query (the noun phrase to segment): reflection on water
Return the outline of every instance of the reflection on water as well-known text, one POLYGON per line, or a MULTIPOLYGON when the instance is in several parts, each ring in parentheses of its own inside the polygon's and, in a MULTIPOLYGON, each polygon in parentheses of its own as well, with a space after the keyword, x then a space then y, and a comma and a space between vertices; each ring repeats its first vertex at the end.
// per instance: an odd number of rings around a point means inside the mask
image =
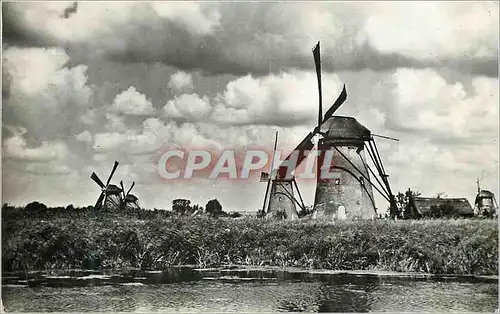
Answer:
POLYGON ((130 271, 120 273, 75 271, 55 273, 2 274, 3 305, 10 311, 46 312, 51 311, 70 311, 183 312, 221 312, 264 311, 313 312, 426 311, 472 311, 493 312, 497 307, 498 284, 495 280, 458 278, 450 279, 417 279, 369 275, 343 274, 321 274, 268 270, 212 270, 198 271, 187 268, 179 268, 158 272, 130 271))

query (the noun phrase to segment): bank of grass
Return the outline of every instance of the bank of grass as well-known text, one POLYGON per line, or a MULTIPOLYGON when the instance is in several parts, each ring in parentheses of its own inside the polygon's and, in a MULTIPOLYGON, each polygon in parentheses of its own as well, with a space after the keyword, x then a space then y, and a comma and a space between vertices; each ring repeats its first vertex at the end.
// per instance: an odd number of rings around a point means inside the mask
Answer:
POLYGON ((120 268, 162 269, 170 266, 189 265, 208 267, 227 265, 254 265, 287 266, 320 269, 345 270, 380 270, 442 274, 458 274, 489 275, 498 273, 498 232, 496 220, 477 220, 365 221, 337 223, 333 225, 312 220, 288 221, 268 221, 254 218, 236 219, 216 219, 205 217, 171 217, 143 220, 113 216, 89 216, 44 219, 38 218, 4 219, 2 226, 2 261, 4 271, 60 269, 71 268, 97 269, 120 268))

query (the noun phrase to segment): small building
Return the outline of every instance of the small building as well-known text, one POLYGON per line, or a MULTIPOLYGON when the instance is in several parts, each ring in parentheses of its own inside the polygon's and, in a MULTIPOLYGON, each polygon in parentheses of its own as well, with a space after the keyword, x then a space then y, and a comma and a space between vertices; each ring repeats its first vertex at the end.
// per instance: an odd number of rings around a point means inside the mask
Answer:
POLYGON ((438 197, 434 198, 422 197, 412 197, 409 206, 409 212, 412 217, 407 218, 434 217, 474 217, 474 211, 468 200, 465 198, 442 198, 438 197))

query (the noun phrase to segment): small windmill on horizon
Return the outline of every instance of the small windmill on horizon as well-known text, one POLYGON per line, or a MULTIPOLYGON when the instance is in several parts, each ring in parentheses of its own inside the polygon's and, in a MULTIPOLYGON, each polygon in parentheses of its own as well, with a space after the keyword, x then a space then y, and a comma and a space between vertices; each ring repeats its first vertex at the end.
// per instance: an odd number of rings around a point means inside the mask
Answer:
POLYGON ((114 184, 110 184, 112 178, 119 164, 116 160, 113 167, 113 168, 105 184, 102 182, 95 172, 92 173, 91 178, 101 188, 101 192, 93 208, 97 210, 104 208, 109 209, 117 209, 121 207, 121 203, 122 201, 121 197, 122 189, 114 184))
POLYGON ((135 185, 135 182, 132 182, 132 184, 127 193, 125 193, 124 184, 123 186, 123 181, 120 181, 120 184, 122 192, 123 192, 122 205, 121 204, 122 209, 135 209, 140 208, 139 204, 138 199, 135 195, 131 194, 130 193, 132 189, 135 185))

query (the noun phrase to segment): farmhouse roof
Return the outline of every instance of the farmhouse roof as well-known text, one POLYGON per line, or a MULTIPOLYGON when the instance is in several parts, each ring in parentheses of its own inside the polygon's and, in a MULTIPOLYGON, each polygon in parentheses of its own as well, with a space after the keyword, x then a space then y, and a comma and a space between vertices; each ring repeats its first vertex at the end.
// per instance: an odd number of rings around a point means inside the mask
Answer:
POLYGON ((418 197, 414 197, 414 203, 415 207, 420 215, 426 215, 430 212, 432 205, 437 207, 445 205, 451 205, 454 209, 457 214, 462 215, 473 215, 474 211, 469 202, 466 198, 436 198, 418 197))

